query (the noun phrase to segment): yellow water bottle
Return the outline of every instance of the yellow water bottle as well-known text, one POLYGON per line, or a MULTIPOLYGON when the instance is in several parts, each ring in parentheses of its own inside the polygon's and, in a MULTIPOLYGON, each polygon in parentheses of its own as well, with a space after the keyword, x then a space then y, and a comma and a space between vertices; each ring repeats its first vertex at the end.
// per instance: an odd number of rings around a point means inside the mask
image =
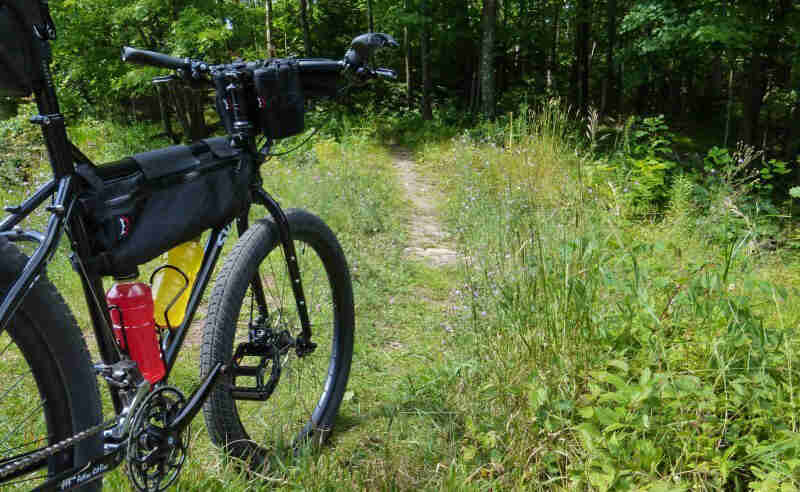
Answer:
POLYGON ((167 267, 157 273, 153 284, 155 320, 157 325, 164 327, 176 328, 183 322, 188 302, 194 282, 201 265, 203 254, 203 248, 200 235, 194 239, 173 248, 165 254, 167 267), (186 278, 174 268, 184 273, 188 279, 188 285, 186 278))

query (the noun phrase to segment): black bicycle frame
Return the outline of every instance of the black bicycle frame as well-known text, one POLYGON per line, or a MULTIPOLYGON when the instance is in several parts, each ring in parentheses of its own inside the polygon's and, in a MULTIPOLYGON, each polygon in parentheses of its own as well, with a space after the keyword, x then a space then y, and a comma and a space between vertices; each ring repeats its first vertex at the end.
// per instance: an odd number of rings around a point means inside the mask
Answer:
MULTIPOLYGON (((45 86, 35 94, 40 115, 33 118, 32 122, 41 125, 49 156, 54 178, 19 205, 5 208, 10 215, 0 222, 0 237, 13 241, 30 241, 38 244, 18 278, 11 286, 0 304, 0 334, 4 331, 30 289, 41 276, 56 250, 63 232, 67 233, 73 253, 70 260, 81 281, 101 359, 104 364, 113 364, 121 360, 122 355, 114 338, 101 276, 86 267, 90 255, 89 237, 81 208, 75 206, 84 185, 75 173, 75 159, 88 160, 68 140, 63 117, 60 112, 49 69, 50 51, 47 41, 41 42, 45 86), (45 233, 23 229, 18 226, 49 198, 52 202, 47 208, 50 215, 45 233)), ((223 227, 212 230, 206 243, 200 271, 191 292, 183 322, 163 340, 162 348, 166 368, 165 383, 173 367, 232 226, 232 221, 223 227)), ((253 201, 266 207, 277 225, 303 332, 298 339, 298 351, 303 353, 313 346, 311 339, 312 334, 295 250, 287 218, 280 206, 256 181, 252 187, 253 201)), ((105 453, 86 464, 53 477, 36 490, 68 490, 96 479, 115 468, 122 460, 123 446, 111 446, 105 453)), ((188 399, 189 403, 181 412, 181 423, 191 421, 225 367, 218 364, 188 399)), ((266 300, 260 278, 250 280, 259 309, 266 309, 266 300)), ((108 384, 117 416, 122 411, 123 405, 118 388, 108 384)), ((249 206, 236 221, 240 235, 247 229, 249 206)), ((253 141, 242 147, 242 159, 249 159, 255 164, 253 141)), ((47 460, 41 460, 41 466, 45 466, 47 460)))

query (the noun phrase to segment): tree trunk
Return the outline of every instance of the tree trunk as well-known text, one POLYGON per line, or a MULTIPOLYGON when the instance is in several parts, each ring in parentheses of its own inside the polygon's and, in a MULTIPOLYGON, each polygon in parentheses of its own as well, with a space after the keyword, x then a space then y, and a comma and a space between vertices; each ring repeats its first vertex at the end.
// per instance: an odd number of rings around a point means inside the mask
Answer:
POLYGON ((607 14, 608 18, 607 33, 608 41, 606 59, 607 67, 603 90, 601 113, 605 115, 616 111, 618 102, 616 100, 616 79, 615 81, 616 70, 614 64, 614 51, 616 42, 617 26, 617 0, 608 0, 607 7, 607 14))
POLYGON ((734 92, 733 88, 734 84, 734 65, 735 61, 732 60, 729 74, 728 85, 728 96, 726 110, 726 121, 723 145, 727 148, 730 135, 732 116, 732 110, 734 98, 734 92))
MULTIPOLYGON (((787 32, 792 31, 786 21, 792 7, 792 0, 778 0, 775 5, 766 46, 763 71, 772 76, 762 76, 762 94, 773 91, 773 89, 784 90, 789 93, 793 88, 790 81, 791 77, 791 70, 786 70, 786 66, 791 67, 790 57, 793 53, 794 43, 784 41, 787 32)), ((775 137, 781 132, 775 128, 780 127, 782 122, 774 121, 773 114, 770 110, 764 123, 766 129, 765 133, 775 137)), ((782 138, 783 144, 786 148, 791 146, 791 141, 782 138)), ((764 137, 764 151, 771 144, 764 137)))
POLYGON ((516 30, 518 34, 516 43, 515 54, 515 65, 517 78, 526 79, 527 67, 528 39, 526 25, 531 17, 530 10, 529 0, 520 0, 520 8, 516 30))
POLYGON ((276 52, 275 47, 272 41, 272 21, 273 17, 272 6, 272 0, 265 0, 265 19, 267 50, 267 57, 272 58, 276 56, 276 52))
POLYGON ((575 104, 581 113, 586 113, 588 108, 589 84, 589 66, 590 60, 589 51, 591 4, 591 0, 579 0, 576 15, 575 56, 575 64, 573 70, 573 81, 574 85, 573 92, 575 99, 575 104))
POLYGON ((742 129, 742 139, 747 145, 757 145, 759 132, 758 133, 759 118, 763 96, 763 87, 762 76, 763 58, 758 46, 753 46, 753 51, 751 55, 747 71, 748 81, 745 91, 744 98, 742 129))
MULTIPOLYGON (((412 85, 411 62, 411 49, 408 25, 405 25, 403 30, 404 34, 404 50, 405 66, 406 90, 407 104, 410 109, 413 105, 412 85)), ((409 0, 404 0, 404 11, 408 14, 409 6, 409 0)))
POLYGON ((369 32, 375 32, 374 21, 372 4, 372 0, 367 0, 368 25, 369 32))
POLYGON ((494 54, 495 36, 496 32, 497 8, 496 0, 483 0, 483 5, 482 28, 483 34, 481 56, 481 92, 482 112, 487 118, 494 119, 496 108, 495 95, 495 77, 494 54))
POLYGON ((476 69, 473 74, 471 78, 470 99, 470 104, 469 109, 471 114, 474 114, 477 110, 479 98, 480 81, 479 74, 479 70, 476 69))
POLYGON ((300 0, 301 20, 303 32, 304 46, 304 50, 305 56, 310 57, 312 53, 311 44, 310 31, 309 26, 308 15, 307 0, 300 0))
POLYGON ((552 90, 555 83, 555 78, 558 71, 558 49, 560 25, 560 14, 563 7, 563 1, 559 0, 555 4, 553 20, 553 34, 552 43, 548 66, 546 81, 548 90, 552 90))
POLYGON ((798 148, 796 140, 800 130, 798 123, 797 123, 800 118, 800 101, 797 101, 790 113, 783 155, 783 160, 790 162, 794 160, 797 154, 798 148))
POLYGON ((190 138, 192 142, 202 139, 208 136, 208 130, 205 122, 204 109, 204 97, 202 92, 191 89, 189 89, 185 92, 189 101, 191 128, 190 138))
POLYGON ((711 77, 710 81, 711 89, 710 94, 705 94, 705 99, 710 102, 716 100, 721 97, 723 86, 723 77, 722 56, 722 52, 716 52, 712 60, 711 77))
POLYGON ((682 78, 681 74, 685 73, 684 68, 679 65, 679 63, 673 60, 670 64, 670 75, 664 78, 667 84, 665 92, 667 96, 664 101, 666 106, 662 112, 666 114, 670 114, 673 118, 679 117, 682 111, 682 101, 681 96, 682 78))
POLYGON ((183 130, 183 138, 186 142, 190 138, 191 132, 191 126, 187 115, 188 113, 182 92, 184 91, 179 87, 172 83, 167 85, 168 90, 174 104, 176 116, 183 130))
POLYGON ((422 5, 422 12, 424 17, 421 38, 422 87, 422 116, 424 120, 432 120, 431 92, 432 86, 430 67, 430 42, 431 24, 429 4, 429 0, 423 0, 422 5))
POLYGON ((173 131, 168 109, 168 94, 164 93, 168 90, 162 86, 164 84, 155 84, 158 99, 160 114, 166 135, 174 144, 178 144, 179 140, 173 131))

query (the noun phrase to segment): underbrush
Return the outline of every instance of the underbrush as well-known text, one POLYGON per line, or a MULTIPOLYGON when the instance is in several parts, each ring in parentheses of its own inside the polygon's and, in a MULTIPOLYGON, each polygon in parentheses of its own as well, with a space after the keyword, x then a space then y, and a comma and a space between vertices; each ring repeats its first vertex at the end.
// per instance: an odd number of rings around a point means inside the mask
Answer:
MULTIPOLYGON (((437 318, 439 313, 429 314, 425 301, 417 297, 420 292, 435 298, 438 279, 429 279, 429 273, 403 261, 406 209, 394 179, 392 163, 388 150, 374 142, 361 131, 352 127, 336 139, 319 138, 291 155, 270 160, 261 168, 265 188, 285 207, 302 207, 320 216, 336 232, 349 262, 355 294, 357 313, 355 351, 350 381, 338 419, 337 430, 329 445, 318 452, 276 456, 268 468, 252 474, 211 445, 206 435, 202 418, 198 418, 191 430, 191 454, 177 486, 179 490, 257 490, 267 487, 290 489, 339 488, 357 486, 382 488, 402 480, 398 470, 413 469, 414 477, 424 476, 425 461, 412 457, 406 440, 393 433, 414 427, 399 409, 408 398, 404 389, 420 366, 419 360, 430 344, 430 337, 418 332, 425 320, 437 318)), ((27 124, 23 115, 0 131, 4 144, 3 161, 23 163, 30 180, 16 180, 2 187, 1 203, 14 204, 51 177, 38 129, 27 124)), ((153 125, 130 128, 84 119, 69 129, 76 144, 98 162, 113 160, 169 143, 152 137, 159 129, 153 125)), ((88 317, 80 283, 69 265, 66 245, 64 241, 46 271, 66 300, 87 335, 92 353, 97 357, 88 328, 88 317)), ((198 363, 205 308, 201 304, 169 382, 188 395, 198 384, 198 363)), ((123 468, 105 477, 105 487, 111 490, 129 489, 123 468)), ((26 221, 23 226, 42 230, 48 215, 43 210, 26 221)), ((146 279, 159 261, 143 266, 141 278, 146 279)), ((253 220, 268 215, 264 209, 253 207, 253 220)), ((105 416, 111 417, 110 400, 105 399, 105 416)), ((234 244, 232 237, 226 248, 234 244)))
MULTIPOLYGON (((304 207, 320 215, 336 232, 350 262, 356 297, 357 335, 351 380, 330 445, 315 454, 277 458, 272 469, 248 475, 209 444, 199 420, 192 433, 192 456, 179 484, 181 490, 246 490, 263 488, 485 490, 489 489, 650 490, 791 490, 800 484, 800 440, 798 436, 798 353, 797 259, 782 205, 769 205, 748 171, 741 168, 736 151, 718 151, 702 160, 710 171, 676 172, 686 165, 671 153, 647 150, 658 129, 637 139, 642 147, 627 154, 632 159, 669 159, 675 164, 655 187, 636 189, 637 174, 621 146, 607 148, 590 126, 586 145, 576 133, 585 131, 554 103, 538 111, 509 116, 459 133, 438 121, 422 126, 413 114, 399 122, 405 130, 390 141, 417 144, 417 168, 439 183, 449 198, 444 207, 450 232, 465 261, 456 268, 435 269, 410 260, 403 253, 412 216, 395 176, 389 149, 375 141, 393 128, 343 120, 331 135, 262 167, 265 186, 285 207, 304 207)), ((20 117, 2 124, 5 165, 2 202, 13 203, 50 176, 39 134, 20 117)), ((78 145, 101 163, 168 143, 151 138, 159 129, 142 125, 132 129, 86 120, 70 130, 78 145)), ((62 248, 47 270, 84 326, 87 318, 81 290, 62 248)), ((200 319, 174 373, 174 383, 187 392, 196 384, 200 319)), ((123 472, 108 477, 108 489, 126 488, 123 472)), ((46 215, 32 216, 31 225, 42 227, 46 215)))
POLYGON ((452 317, 458 329, 458 358, 471 368, 456 385, 472 389, 464 394, 454 388, 450 397, 466 424, 458 443, 464 452, 457 458, 463 481, 490 488, 516 487, 615 490, 683 490, 688 489, 771 490, 800 484, 800 438, 797 417, 799 307, 794 303, 797 259, 790 252, 762 242, 761 230, 771 223, 746 194, 753 184, 732 172, 698 194, 696 181, 680 175, 661 183, 666 201, 656 214, 641 214, 642 195, 625 188, 631 177, 603 171, 590 149, 575 151, 556 107, 547 108, 524 116, 525 130, 512 137, 509 124, 482 142, 467 134, 450 143, 425 147, 423 157, 432 174, 450 177, 449 219, 467 258, 452 317))

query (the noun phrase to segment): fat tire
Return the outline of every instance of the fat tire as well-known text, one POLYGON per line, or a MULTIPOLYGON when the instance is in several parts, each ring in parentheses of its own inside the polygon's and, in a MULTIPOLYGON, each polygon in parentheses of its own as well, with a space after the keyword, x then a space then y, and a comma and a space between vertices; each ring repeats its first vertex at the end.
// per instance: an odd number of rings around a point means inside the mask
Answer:
MULTIPOLYGON (((354 324, 353 294, 349 271, 343 251, 334 234, 318 217, 300 209, 289 209, 286 213, 295 244, 304 243, 312 248, 326 270, 332 299, 333 329, 332 354, 318 354, 329 358, 326 383, 315 390, 321 397, 312 415, 294 438, 295 451, 299 442, 323 443, 328 437, 344 395, 352 359, 354 324)), ((209 303, 201 355, 201 373, 204 377, 216 363, 230 364, 232 358, 237 321, 251 280, 266 257, 275 250, 281 251, 277 224, 271 219, 262 219, 253 224, 240 238, 226 259, 218 275, 209 303)), ((204 407, 206 425, 212 441, 231 455, 251 461, 252 467, 262 463, 267 450, 260 446, 272 443, 253 443, 240 423, 235 402, 230 393, 231 375, 224 375, 211 394, 204 407)), ((289 293, 289 308, 295 309, 294 297, 289 293)), ((309 286, 304 276, 303 284, 307 294, 309 286)), ((310 307, 316 300, 309 298, 307 303, 310 307)), ((283 264, 283 273, 288 279, 288 272, 283 264)), ((296 336, 298 327, 294 327, 292 334, 296 336)), ((303 276, 303 264, 301 260, 300 267, 303 276)), ((270 405, 269 399, 262 404, 270 405)), ((281 380, 276 391, 280 390, 281 380)))
MULTIPOLYGON (((33 375, 45 408, 44 414, 50 436, 48 444, 53 444, 102 422, 102 407, 96 380, 85 341, 75 319, 65 301, 44 273, 29 291, 20 307, 8 325, 8 333, 24 357, 33 375)), ((69 451, 50 461, 49 476, 87 463, 102 453, 102 439, 98 436, 80 442, 69 451)), ((19 249, 5 238, 0 237, 0 300, 23 270, 28 259, 19 249)), ((102 480, 97 480, 79 489, 86 492, 102 490, 102 480)), ((0 408, 5 403, 0 400, 0 408)))

